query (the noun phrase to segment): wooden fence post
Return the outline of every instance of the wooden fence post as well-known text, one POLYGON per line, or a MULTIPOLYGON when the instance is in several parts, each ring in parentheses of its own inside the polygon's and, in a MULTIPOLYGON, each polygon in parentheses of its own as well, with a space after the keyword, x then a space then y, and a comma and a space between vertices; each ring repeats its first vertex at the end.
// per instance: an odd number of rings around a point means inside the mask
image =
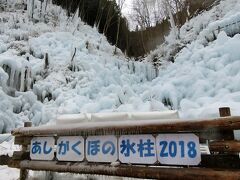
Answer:
MULTIPOLYGON (((223 107, 219 108, 219 111, 220 117, 227 117, 231 116, 231 111, 230 107, 223 107)), ((233 141, 234 139, 234 131, 231 130, 231 131, 224 132, 228 134, 229 134, 229 135, 233 141)))
POLYGON ((220 108, 219 109, 220 117, 226 117, 231 116, 231 111, 229 107, 222 107, 220 108))
MULTIPOLYGON (((20 180, 26 180, 28 176, 28 170, 24 169, 20 169, 20 180)), ((24 127, 31 127, 32 126, 32 122, 30 121, 26 122, 24 122, 24 127)), ((22 152, 26 152, 27 151, 28 145, 22 145, 22 152)))

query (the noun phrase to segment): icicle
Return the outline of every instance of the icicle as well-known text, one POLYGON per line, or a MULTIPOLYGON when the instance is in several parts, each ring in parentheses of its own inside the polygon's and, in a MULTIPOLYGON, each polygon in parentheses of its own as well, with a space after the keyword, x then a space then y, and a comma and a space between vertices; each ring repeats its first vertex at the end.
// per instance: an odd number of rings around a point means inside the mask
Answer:
POLYGON ((144 68, 146 80, 149 81, 149 80, 148 67, 146 65, 144 68))
POLYGON ((14 81, 13 88, 16 88, 14 89, 19 90, 20 87, 19 82, 20 84, 19 76, 20 72, 18 71, 15 72, 14 81))
POLYGON ((25 68, 22 68, 21 71, 21 77, 20 90, 22 92, 24 91, 24 87, 25 81, 24 83, 25 78, 24 80, 25 74, 25 68))
POLYGON ((148 75, 148 80, 151 81, 152 79, 152 72, 150 66, 147 66, 146 70, 148 75))
POLYGON ((42 102, 43 102, 46 96, 47 92, 44 90, 42 93, 41 97, 42 99, 41 98, 42 102))
POLYGON ((13 67, 11 70, 10 78, 10 82, 9 86, 12 87, 13 87, 14 83, 14 81, 15 71, 16 71, 13 67))
POLYGON ((43 4, 42 15, 42 19, 44 19, 47 11, 48 0, 44 0, 43 4))
POLYGON ((136 71, 135 63, 133 61, 133 73, 137 72, 136 71))
POLYGON ((150 80, 150 81, 154 79, 155 77, 155 75, 153 69, 154 69, 152 65, 150 63, 148 66, 148 70, 147 68, 149 74, 150 80))
POLYGON ((32 7, 31 9, 31 3, 30 2, 32 1, 28 0, 27 1, 27 12, 29 19, 30 17, 32 7))
POLYGON ((18 79, 17 77, 18 81, 16 89, 19 91, 20 91, 21 85, 21 71, 18 71, 18 79))
POLYGON ((27 90, 30 90, 31 88, 31 73, 30 68, 27 67, 27 77, 26 78, 27 82, 26 80, 27 86, 26 84, 27 90))
POLYGON ((27 5, 28 15, 29 19, 33 19, 34 11, 34 0, 28 0, 27 5))

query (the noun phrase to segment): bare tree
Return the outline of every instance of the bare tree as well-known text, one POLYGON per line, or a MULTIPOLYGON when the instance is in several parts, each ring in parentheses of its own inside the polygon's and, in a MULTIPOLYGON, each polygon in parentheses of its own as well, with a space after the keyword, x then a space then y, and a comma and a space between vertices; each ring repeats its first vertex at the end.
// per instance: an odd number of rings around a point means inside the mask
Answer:
POLYGON ((107 6, 107 1, 102 1, 100 0, 99 3, 98 11, 97 12, 95 25, 98 29, 99 27, 99 26, 101 22, 103 15, 103 11, 107 6))
POLYGON ((150 15, 151 14, 150 12, 150 8, 147 0, 136 0, 133 2, 133 6, 132 10, 133 14, 132 19, 134 22, 138 22, 136 23, 141 27, 139 28, 144 29, 151 26, 152 23, 150 15))
POLYGON ((178 29, 175 22, 174 15, 173 7, 170 1, 171 0, 163 0, 163 3, 166 14, 167 15, 165 16, 170 18, 171 29, 172 28, 174 35, 177 40, 178 36, 178 29))
POLYGON ((175 14, 183 9, 185 0, 134 0, 133 3, 133 9, 132 7, 133 15, 132 20, 137 23, 138 26, 142 29, 153 26, 159 23, 165 18, 169 18, 172 29, 176 32, 176 38, 177 36, 177 27, 174 16, 175 14))

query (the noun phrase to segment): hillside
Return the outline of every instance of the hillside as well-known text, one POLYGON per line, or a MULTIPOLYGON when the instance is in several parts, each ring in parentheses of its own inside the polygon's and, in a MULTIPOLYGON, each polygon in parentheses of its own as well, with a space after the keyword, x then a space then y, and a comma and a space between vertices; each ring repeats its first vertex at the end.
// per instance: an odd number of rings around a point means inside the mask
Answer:
POLYGON ((158 77, 152 81, 151 89, 155 89, 156 96, 161 98, 168 98, 168 104, 175 109, 179 109, 182 113, 183 117, 217 117, 217 108, 220 106, 231 106, 235 113, 237 113, 238 106, 239 88, 238 81, 239 77, 238 70, 240 57, 238 50, 239 43, 240 21, 238 9, 240 5, 237 0, 227 0, 219 2, 221 3, 210 10, 202 13, 188 22, 184 24, 180 30, 180 39, 174 40, 171 34, 166 38, 166 42, 150 54, 144 61, 151 62, 156 66, 160 66, 158 77))
POLYGON ((109 45, 105 37, 97 32, 95 28, 91 28, 83 23, 77 18, 72 17, 68 18, 63 10, 57 6, 51 5, 46 12, 48 23, 34 23, 29 19, 26 10, 23 14, 21 10, 14 12, 10 10, 1 13, 1 37, 0 35, 1 49, 0 59, 1 69, 1 121, 0 132, 9 132, 13 127, 22 126, 22 121, 31 120, 36 125, 44 124, 55 119, 56 115, 70 113, 110 111, 125 111, 129 101, 134 104, 135 98, 129 99, 129 96, 141 93, 139 86, 151 80, 155 77, 153 68, 151 64, 141 63, 130 61, 119 50, 117 55, 113 55, 115 47, 109 45), (46 62, 46 52, 48 55, 48 62, 46 62), (56 15, 60 12, 60 16, 56 15))

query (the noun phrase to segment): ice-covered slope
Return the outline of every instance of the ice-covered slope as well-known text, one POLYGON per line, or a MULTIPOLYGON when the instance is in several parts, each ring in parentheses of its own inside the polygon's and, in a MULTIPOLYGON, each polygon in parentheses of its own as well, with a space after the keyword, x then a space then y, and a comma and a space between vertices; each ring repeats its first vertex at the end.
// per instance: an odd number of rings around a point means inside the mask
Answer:
POLYGON ((147 96, 154 96, 154 99, 159 99, 168 98, 174 108, 181 110, 182 117, 192 117, 196 118, 201 117, 212 117, 217 116, 218 112, 217 111, 220 106, 230 106, 235 114, 240 114, 238 110, 240 106, 240 74, 239 70, 240 66, 240 53, 239 49, 240 43, 240 34, 235 35, 233 38, 228 37, 224 31, 218 35, 218 39, 205 47, 197 42, 190 44, 179 53, 174 64, 169 65, 166 69, 161 71, 158 78, 152 81, 151 87, 152 91, 147 96))
POLYGON ((156 76, 155 71, 151 64, 129 61, 118 49, 117 54, 113 55, 115 47, 109 45, 105 37, 97 32, 97 30, 86 25, 76 17, 67 17, 64 11, 59 7, 49 4, 47 7, 44 18, 36 15, 40 13, 36 10, 33 21, 29 17, 27 12, 20 8, 16 10, 17 5, 10 5, 13 6, 0 13, 0 43, 1 47, 0 60, 0 77, 1 81, 0 95, 1 99, 0 106, 0 132, 9 132, 13 127, 21 126, 23 121, 30 120, 36 125, 44 124, 50 121, 54 121, 57 115, 62 114, 88 112, 99 112, 135 110, 149 110, 149 105, 144 103, 139 96, 150 81, 156 76))
POLYGON ((209 11, 204 11, 199 14, 195 17, 191 19, 182 26, 179 30, 179 38, 175 40, 174 32, 170 32, 169 36, 165 37, 165 42, 161 45, 149 55, 146 59, 148 61, 163 65, 168 63, 169 60, 174 61, 176 56, 180 49, 186 47, 186 45, 191 43, 197 40, 202 44, 206 46, 211 42, 216 39, 217 35, 222 31, 225 31, 228 35, 232 36, 240 32, 240 15, 239 11, 240 5, 239 0, 224 0, 218 1, 216 0, 216 5, 212 7, 209 11))
POLYGON ((105 37, 97 33, 96 29, 85 25, 77 18, 67 17, 62 9, 53 5, 49 5, 46 12, 45 20, 40 18, 38 23, 33 23, 29 19, 27 13, 21 10, 1 13, 0 39, 1 45, 0 63, 2 68, 0 68, 1 86, 0 94, 1 100, 1 109, 0 132, 6 132, 17 126, 21 126, 23 121, 30 120, 36 125, 54 122, 57 115, 63 114, 87 112, 152 111, 160 111, 168 109, 178 109, 182 118, 194 118, 219 116, 217 111, 220 106, 231 106, 234 114, 240 114, 236 111, 240 106, 240 77, 238 71, 240 64, 240 52, 238 48, 240 44, 240 37, 237 33, 239 27, 235 26, 234 30, 236 35, 230 38, 223 32, 224 28, 215 34, 216 40, 207 41, 212 32, 210 28, 238 21, 239 14, 236 7, 240 6, 237 0, 224 0, 213 9, 198 16, 184 25, 181 31, 186 39, 185 46, 175 59, 175 63, 160 68, 158 75, 155 79, 155 71, 151 64, 130 61, 120 52, 113 56, 114 47, 108 44, 105 37), (204 24, 206 19, 200 17, 212 17, 218 15, 217 19, 212 18, 201 30, 196 27, 203 27, 195 23, 204 24), (186 27, 192 27, 192 30, 186 30, 186 27), (221 11, 216 9, 227 7, 221 11), (187 44, 188 40, 194 41, 187 44))
POLYGON ((175 109, 180 109, 181 117, 186 118, 213 117, 218 116, 218 107, 223 106, 231 106, 234 115, 240 114, 238 110, 240 106, 239 101, 240 96, 239 92, 240 84, 239 85, 240 78, 238 69, 240 68, 240 53, 239 49, 240 41, 240 14, 239 12, 240 4, 238 0, 223 0, 210 10, 202 13, 192 19, 183 26, 180 30, 180 38, 177 40, 172 39, 171 33, 166 39, 166 43, 151 53, 146 59, 148 61, 158 58, 158 63, 163 64, 159 71, 159 77, 154 80, 151 85, 151 91, 149 91, 148 96, 154 96, 154 99, 160 100, 168 98, 167 102, 175 109), (174 58, 175 63, 165 62, 169 57, 179 46, 184 47, 174 58))

